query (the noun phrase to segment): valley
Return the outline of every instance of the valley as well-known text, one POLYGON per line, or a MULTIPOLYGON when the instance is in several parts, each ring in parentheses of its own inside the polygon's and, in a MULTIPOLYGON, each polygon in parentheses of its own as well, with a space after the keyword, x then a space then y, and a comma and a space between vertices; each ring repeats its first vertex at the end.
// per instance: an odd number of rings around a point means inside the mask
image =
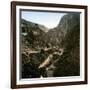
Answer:
POLYGON ((43 25, 42 25, 32 22, 22 19, 21 20, 21 56, 22 60, 21 61, 22 64, 21 65, 22 71, 21 69, 22 76, 20 77, 25 78, 37 78, 44 77, 42 78, 51 77, 55 77, 72 76, 79 76, 80 74, 80 50, 79 52, 80 46, 80 13, 66 13, 68 14, 64 15, 60 21, 57 26, 52 29, 49 29, 43 25))

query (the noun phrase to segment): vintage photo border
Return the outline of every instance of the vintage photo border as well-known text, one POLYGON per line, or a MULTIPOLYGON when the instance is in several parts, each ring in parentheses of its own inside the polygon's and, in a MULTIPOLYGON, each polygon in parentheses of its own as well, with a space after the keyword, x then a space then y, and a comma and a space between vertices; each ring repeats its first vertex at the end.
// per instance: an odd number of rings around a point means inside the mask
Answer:
POLYGON ((57 86, 70 85, 85 84, 87 84, 87 6, 78 5, 74 5, 58 4, 43 3, 39 3, 25 2, 20 2, 12 1, 11 4, 11 88, 23 88, 38 87, 42 87, 53 86, 57 86), (84 17, 84 22, 85 20, 84 25, 85 23, 84 28, 84 34, 85 32, 84 37, 85 35, 84 42, 84 52, 85 50, 84 55, 85 53, 84 62, 84 66, 85 64, 84 71, 84 81, 67 82, 56 82, 48 83, 44 83, 40 84, 42 83, 30 84, 17 84, 17 68, 16 70, 17 66, 17 62, 16 58, 17 60, 16 55, 17 53, 16 42, 17 44, 16 39, 16 33, 17 35, 16 28, 16 6, 32 6, 47 7, 62 8, 70 8, 77 9, 81 9, 85 11, 84 14, 85 14, 84 17))

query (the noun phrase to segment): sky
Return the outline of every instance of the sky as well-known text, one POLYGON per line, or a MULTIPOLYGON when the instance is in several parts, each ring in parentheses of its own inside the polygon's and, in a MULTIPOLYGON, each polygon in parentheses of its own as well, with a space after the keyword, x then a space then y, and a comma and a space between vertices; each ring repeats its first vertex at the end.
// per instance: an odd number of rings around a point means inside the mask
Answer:
POLYGON ((56 27, 57 26, 59 22, 62 17, 63 16, 67 13, 63 13, 49 12, 43 12, 29 11, 21 11, 21 18, 25 19, 25 20, 29 21, 43 25, 50 29, 56 27))

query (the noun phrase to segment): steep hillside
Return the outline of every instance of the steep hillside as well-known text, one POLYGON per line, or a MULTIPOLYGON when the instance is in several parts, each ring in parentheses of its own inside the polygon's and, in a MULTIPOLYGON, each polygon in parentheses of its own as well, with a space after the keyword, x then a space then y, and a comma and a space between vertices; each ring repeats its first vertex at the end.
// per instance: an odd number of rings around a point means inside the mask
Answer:
POLYGON ((72 14, 65 15, 60 22, 58 26, 60 29, 65 31, 65 36, 63 40, 62 44, 64 48, 64 52, 62 56, 61 56, 59 61, 57 63, 57 65, 56 63, 57 68, 54 73, 54 75, 55 77, 60 76, 78 76, 80 73, 80 50, 79 52, 80 48, 80 14, 78 13, 72 13, 74 14, 70 13, 72 14))
POLYGON ((47 31, 47 27, 46 29, 43 25, 41 25, 27 21, 22 19, 21 22, 22 24, 21 25, 22 33, 21 31, 22 37, 22 43, 23 43, 27 45, 28 45, 29 48, 34 48, 32 49, 36 48, 36 49, 40 48, 44 46, 44 37, 46 32, 44 32, 45 28, 47 31))

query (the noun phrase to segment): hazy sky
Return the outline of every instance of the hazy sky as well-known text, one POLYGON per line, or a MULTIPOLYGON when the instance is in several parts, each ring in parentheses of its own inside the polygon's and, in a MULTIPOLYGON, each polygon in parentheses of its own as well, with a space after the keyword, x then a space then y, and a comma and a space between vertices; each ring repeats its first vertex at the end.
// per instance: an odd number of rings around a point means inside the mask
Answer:
POLYGON ((57 26, 62 16, 66 14, 67 13, 62 13, 48 12, 43 12, 29 11, 22 11, 21 14, 21 18, 25 19, 25 20, 33 22, 44 25, 48 28, 53 28, 57 26))

